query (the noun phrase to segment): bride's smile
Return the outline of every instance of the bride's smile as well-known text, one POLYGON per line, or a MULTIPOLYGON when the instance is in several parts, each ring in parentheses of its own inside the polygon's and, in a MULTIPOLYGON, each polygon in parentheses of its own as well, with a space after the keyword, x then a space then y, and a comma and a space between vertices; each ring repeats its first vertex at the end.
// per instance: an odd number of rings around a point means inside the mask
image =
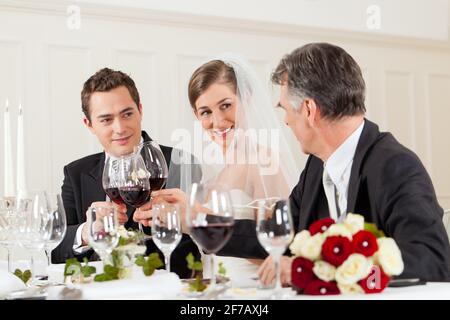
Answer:
POLYGON ((223 138, 225 134, 226 135, 229 134, 234 129, 234 125, 232 125, 232 126, 225 129, 214 129, 212 130, 214 134, 218 136, 219 138, 223 138))

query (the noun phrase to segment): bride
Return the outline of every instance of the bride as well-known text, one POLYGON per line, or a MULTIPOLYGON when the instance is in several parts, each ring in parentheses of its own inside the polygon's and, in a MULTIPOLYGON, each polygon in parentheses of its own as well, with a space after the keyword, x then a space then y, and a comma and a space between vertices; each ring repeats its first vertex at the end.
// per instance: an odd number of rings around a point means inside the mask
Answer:
MULTIPOLYGON (((288 198, 290 191, 296 183, 299 175, 293 156, 283 135, 274 109, 267 94, 251 66, 241 57, 231 54, 226 54, 210 60, 200 66, 191 76, 188 87, 188 95, 192 110, 202 128, 201 151, 189 150, 201 167, 201 181, 215 180, 228 189, 233 204, 235 221, 254 222, 246 225, 253 229, 244 231, 255 233, 255 210, 257 199, 270 199, 288 198)), ((264 252, 258 243, 239 243, 227 249, 227 245, 218 253, 216 261, 224 266, 228 277, 233 281, 233 285, 242 285, 257 277, 257 271, 264 258, 261 253, 243 252, 246 248, 258 247, 264 252)), ((190 166, 181 166, 179 174, 181 189, 166 189, 152 194, 154 201, 179 202, 182 207, 186 206, 186 193, 195 179, 190 166)), ((182 156, 173 154, 171 161, 181 161, 182 156)), ((254 236, 252 241, 257 242, 254 236)), ((168 186, 171 179, 169 175, 168 186)))

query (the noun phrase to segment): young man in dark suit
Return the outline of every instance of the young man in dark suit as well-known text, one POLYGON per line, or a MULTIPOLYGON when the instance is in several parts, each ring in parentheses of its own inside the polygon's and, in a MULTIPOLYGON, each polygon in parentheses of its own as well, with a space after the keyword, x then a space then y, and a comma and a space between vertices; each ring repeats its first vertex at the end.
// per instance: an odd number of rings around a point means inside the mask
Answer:
MULTIPOLYGON (((52 253, 52 262, 57 263, 63 263, 67 258, 76 257, 80 259, 86 256, 91 257, 94 251, 87 246, 88 238, 87 233, 86 212, 91 205, 101 206, 107 204, 106 195, 102 186, 102 176, 105 160, 105 153, 116 157, 130 154, 141 141, 147 141, 151 140, 147 133, 141 130, 142 114, 142 105, 140 101, 139 94, 134 82, 129 76, 119 71, 104 68, 100 70, 86 81, 81 94, 82 110, 84 114, 84 124, 97 138, 105 151, 75 161, 64 167, 64 180, 62 188, 62 195, 67 217, 68 228, 64 240, 52 253)), ((190 251, 199 258, 198 248, 188 236, 184 234, 182 240, 173 253, 171 261, 171 269, 183 278, 190 277, 191 272, 187 267, 186 257, 190 251)), ((133 220, 134 208, 114 204, 118 213, 118 220, 128 228, 137 229, 139 225, 133 220)), ((176 170, 176 165, 170 162, 171 158, 172 148, 161 145, 161 149, 166 159, 169 171, 176 170)), ((160 252, 150 239, 147 243, 147 254, 154 251, 160 252)), ((138 210, 150 210, 150 205, 145 205, 138 210)), ((144 232, 149 233, 149 229, 145 227, 144 232)), ((176 183, 170 187, 178 187, 176 183)))
MULTIPOLYGON (((313 221, 325 217, 331 217, 340 220, 349 212, 362 214, 367 222, 373 222, 399 245, 404 263, 404 270, 399 278, 419 278, 430 281, 442 281, 448 279, 450 272, 450 254, 449 241, 442 222, 443 212, 437 201, 432 182, 420 160, 414 153, 403 146, 390 133, 380 132, 377 125, 364 118, 365 110, 365 85, 360 68, 351 56, 340 47, 324 43, 312 43, 296 49, 281 60, 272 77, 273 82, 281 86, 279 105, 285 112, 285 121, 297 138, 304 153, 310 155, 297 185, 290 195, 292 213, 296 231, 308 228, 313 221)), ((274 265, 269 257, 260 267, 259 276, 264 283, 270 283, 274 277, 274 265)), ((292 258, 284 256, 281 263, 282 281, 289 284, 292 258)))

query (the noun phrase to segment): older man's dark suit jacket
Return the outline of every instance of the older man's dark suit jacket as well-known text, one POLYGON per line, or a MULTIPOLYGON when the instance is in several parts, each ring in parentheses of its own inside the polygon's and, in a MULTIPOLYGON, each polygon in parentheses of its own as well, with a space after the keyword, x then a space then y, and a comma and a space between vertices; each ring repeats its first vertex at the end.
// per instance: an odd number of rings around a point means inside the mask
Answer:
MULTIPOLYGON (((102 186, 102 177, 105 159, 105 154, 103 152, 80 159, 69 164, 64 169, 64 181, 62 187, 62 196, 67 218, 67 232, 63 241, 52 253, 52 263, 63 263, 66 259, 74 257, 81 259, 86 256, 90 259, 93 255, 93 249, 81 254, 75 255, 72 248, 74 243, 76 232, 80 224, 86 221, 86 211, 91 204, 96 201, 105 201, 106 195, 102 186)), ((182 240, 174 251, 171 258, 171 270, 183 278, 190 277, 191 272, 187 267, 186 257, 190 251, 200 260, 200 255, 197 247, 189 236, 183 234, 182 240)), ((172 148, 161 145, 161 149, 166 159, 170 173, 177 169, 175 164, 170 162, 172 152, 172 148)), ((138 229, 138 225, 132 218, 134 212, 134 208, 128 207, 127 214, 129 219, 125 226, 127 228, 138 229)), ((147 241, 147 253, 156 252, 163 256, 152 240, 147 241)), ((151 139, 144 130, 142 134, 144 141, 150 141, 151 139)), ((179 179, 178 186, 176 182, 172 185, 167 185, 168 188, 179 187, 179 179)), ((145 233, 150 234, 152 229, 144 227, 145 233)))
MULTIPOLYGON (((365 119, 365 124, 356 150, 351 171, 348 194, 347 212, 362 214, 367 222, 373 222, 390 237, 394 238, 400 248, 405 265, 404 273, 398 278, 421 278, 425 280, 444 281, 450 278, 450 254, 449 241, 442 222, 443 210, 438 204, 432 182, 423 165, 415 154, 403 146, 389 133, 380 133, 377 125, 365 119)), ((297 184, 290 195, 291 209, 296 232, 306 229, 317 219, 329 217, 329 210, 322 182, 323 162, 315 156, 310 156, 297 184)), ((235 224, 235 232, 219 254, 248 258, 265 258, 267 254, 257 240, 254 221, 244 220, 235 224)))
MULTIPOLYGON (((450 254, 449 241, 442 222, 443 212, 437 201, 432 182, 423 165, 415 154, 403 146, 389 133, 380 133, 377 125, 365 119, 365 124, 354 157, 349 184, 347 211, 362 214, 367 222, 372 222, 385 232, 386 236, 394 238, 400 248, 405 265, 404 271, 400 278, 418 278, 437 281, 448 280, 450 272, 450 254)), ((299 230, 308 228, 313 221, 330 215, 322 183, 323 162, 315 156, 310 156, 302 173, 299 182, 292 192, 290 198, 294 220, 299 230)))

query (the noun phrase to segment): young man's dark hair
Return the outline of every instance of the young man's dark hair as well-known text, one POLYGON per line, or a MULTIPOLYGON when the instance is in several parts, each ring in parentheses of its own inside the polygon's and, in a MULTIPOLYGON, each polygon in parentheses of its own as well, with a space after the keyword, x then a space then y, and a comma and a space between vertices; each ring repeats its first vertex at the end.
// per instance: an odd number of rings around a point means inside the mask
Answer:
POLYGON ((90 113, 90 109, 89 107, 91 95, 95 92, 107 92, 116 88, 123 86, 127 88, 133 100, 139 108, 140 100, 139 93, 133 80, 130 76, 120 71, 116 71, 108 68, 103 68, 90 77, 84 84, 81 94, 82 110, 87 119, 91 122, 90 113))

